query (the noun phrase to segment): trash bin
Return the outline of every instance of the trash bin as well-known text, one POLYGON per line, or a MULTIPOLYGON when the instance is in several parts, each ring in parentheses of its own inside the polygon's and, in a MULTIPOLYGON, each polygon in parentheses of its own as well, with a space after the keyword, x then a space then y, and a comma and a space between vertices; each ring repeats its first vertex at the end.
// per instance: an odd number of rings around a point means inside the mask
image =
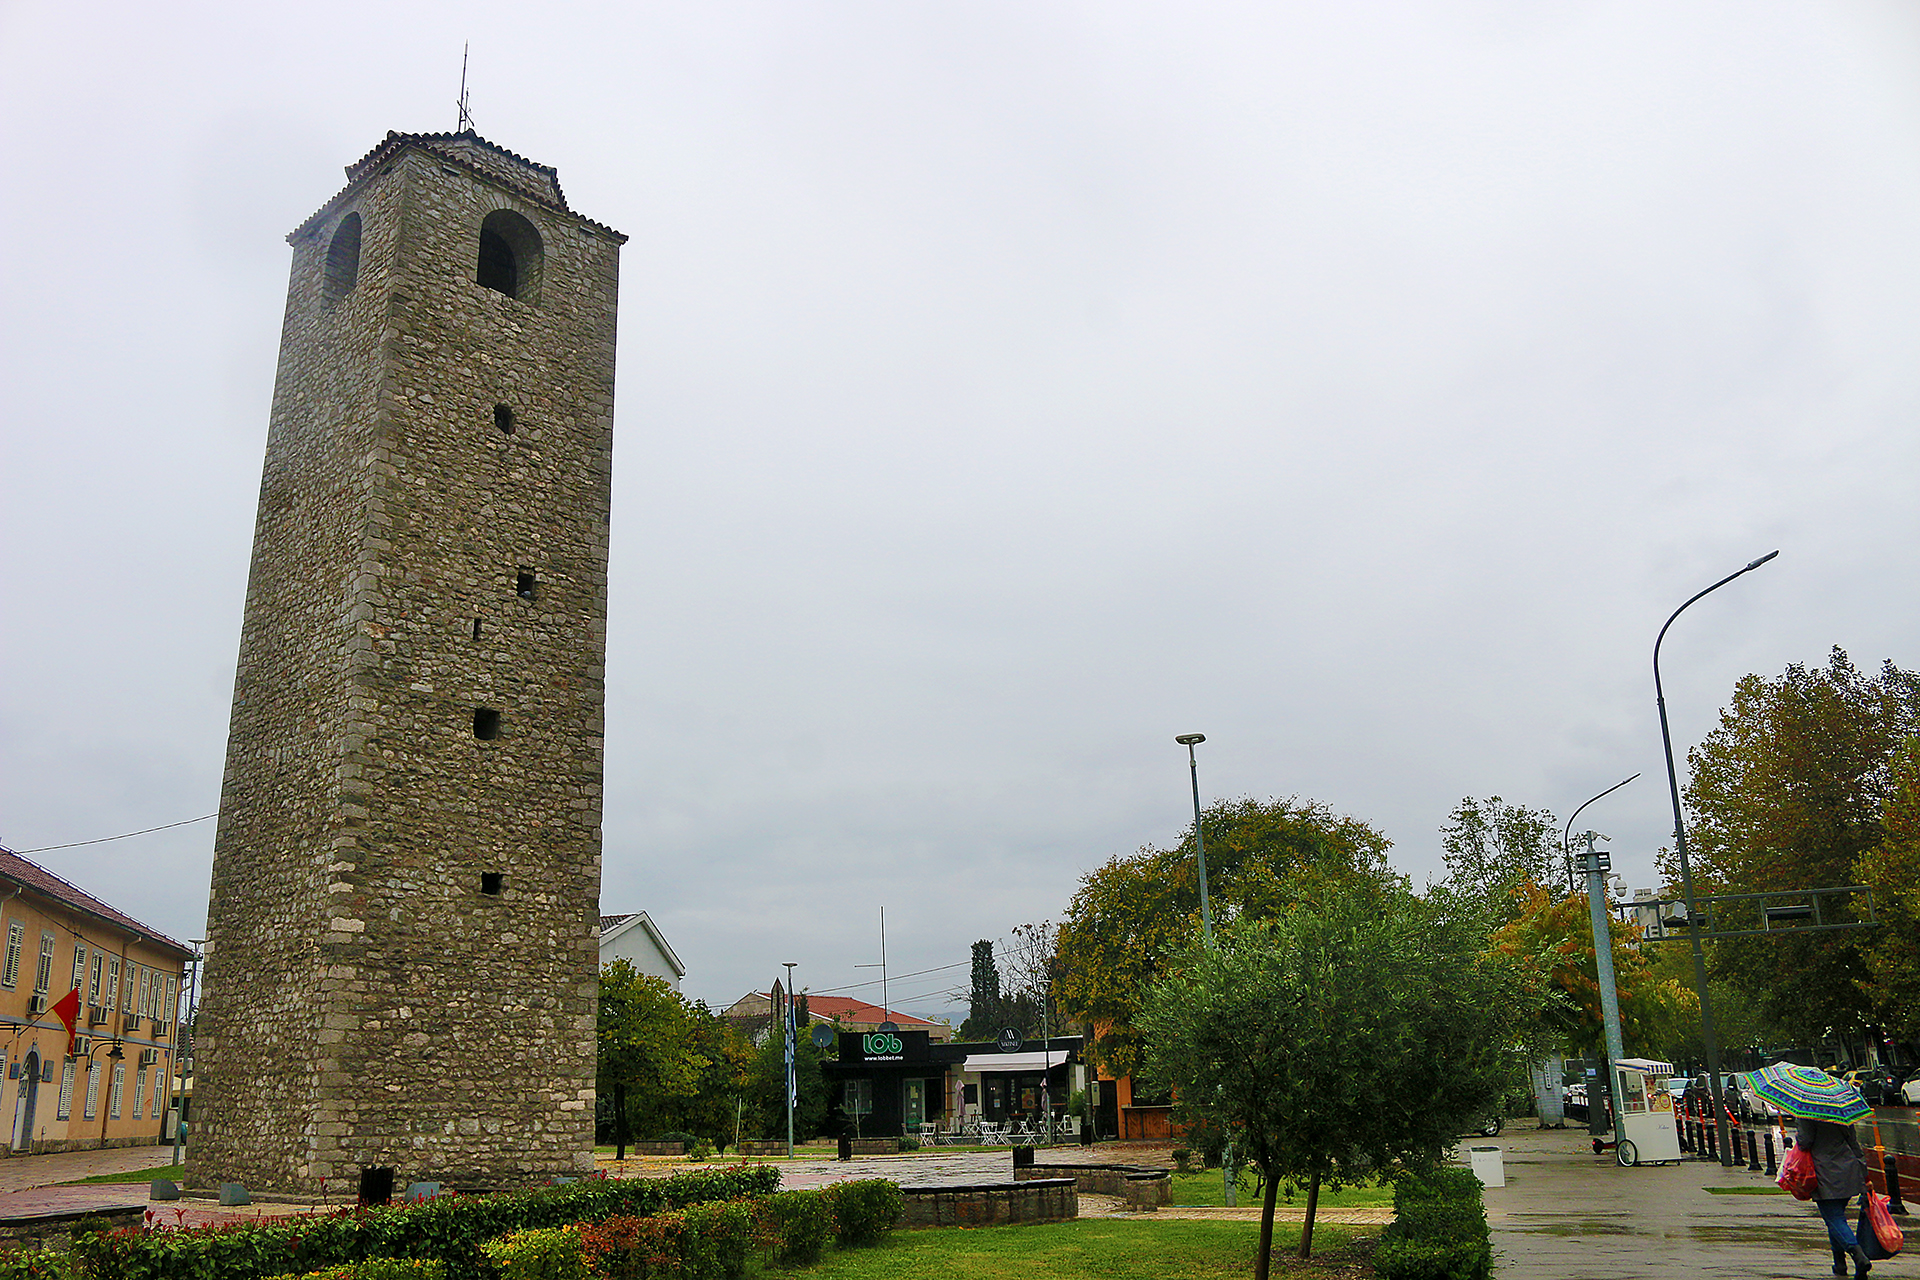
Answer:
POLYGON ((1474 1146, 1469 1148, 1469 1157, 1471 1172, 1485 1187, 1504 1187, 1505 1183, 1502 1152, 1499 1146, 1474 1146))

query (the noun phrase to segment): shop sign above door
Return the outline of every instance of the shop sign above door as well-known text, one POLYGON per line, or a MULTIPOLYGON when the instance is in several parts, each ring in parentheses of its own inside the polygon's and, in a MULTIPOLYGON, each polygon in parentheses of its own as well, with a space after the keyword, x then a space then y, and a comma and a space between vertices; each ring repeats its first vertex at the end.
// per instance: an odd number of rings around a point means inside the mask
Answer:
POLYGON ((898 1035, 884 1032, 862 1035, 862 1052, 867 1059, 898 1060, 903 1056, 904 1044, 898 1035))

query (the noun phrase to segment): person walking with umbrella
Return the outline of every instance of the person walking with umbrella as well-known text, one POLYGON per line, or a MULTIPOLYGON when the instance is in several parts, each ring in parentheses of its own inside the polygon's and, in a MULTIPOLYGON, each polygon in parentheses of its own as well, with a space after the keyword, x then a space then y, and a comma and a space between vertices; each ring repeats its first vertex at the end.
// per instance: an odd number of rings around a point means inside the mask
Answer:
POLYGON ((1816 1068, 1780 1063, 1752 1074, 1753 1090, 1796 1119, 1795 1145, 1807 1151, 1812 1159, 1815 1178, 1814 1202, 1826 1225, 1833 1254, 1833 1275, 1845 1277, 1851 1259, 1855 1278, 1865 1276, 1873 1268, 1847 1220, 1847 1205, 1854 1196, 1865 1196, 1867 1188, 1865 1156, 1850 1122, 1872 1113, 1860 1090, 1816 1068))

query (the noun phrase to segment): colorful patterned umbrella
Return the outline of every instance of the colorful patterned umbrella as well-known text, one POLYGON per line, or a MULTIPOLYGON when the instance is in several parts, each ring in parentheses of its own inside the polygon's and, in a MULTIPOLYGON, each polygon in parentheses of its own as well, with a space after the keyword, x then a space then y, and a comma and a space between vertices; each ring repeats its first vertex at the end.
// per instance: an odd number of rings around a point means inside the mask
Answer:
POLYGON ((1778 1063, 1753 1073, 1750 1078, 1754 1092, 1794 1117, 1846 1123, 1871 1114, 1872 1109, 1857 1088, 1817 1068, 1788 1063, 1778 1063))

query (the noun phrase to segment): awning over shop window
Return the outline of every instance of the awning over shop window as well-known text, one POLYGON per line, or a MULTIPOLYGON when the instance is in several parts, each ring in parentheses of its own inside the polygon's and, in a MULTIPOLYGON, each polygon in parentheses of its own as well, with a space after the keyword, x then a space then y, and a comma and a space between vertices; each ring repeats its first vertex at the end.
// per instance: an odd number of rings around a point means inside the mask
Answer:
POLYGON ((1050 1065, 1056 1068, 1066 1063, 1068 1055, 1067 1049, 1057 1049, 1049 1055, 1038 1052, 995 1053, 970 1055, 964 1059, 963 1070, 969 1072, 996 1073, 1039 1073, 1050 1065))

